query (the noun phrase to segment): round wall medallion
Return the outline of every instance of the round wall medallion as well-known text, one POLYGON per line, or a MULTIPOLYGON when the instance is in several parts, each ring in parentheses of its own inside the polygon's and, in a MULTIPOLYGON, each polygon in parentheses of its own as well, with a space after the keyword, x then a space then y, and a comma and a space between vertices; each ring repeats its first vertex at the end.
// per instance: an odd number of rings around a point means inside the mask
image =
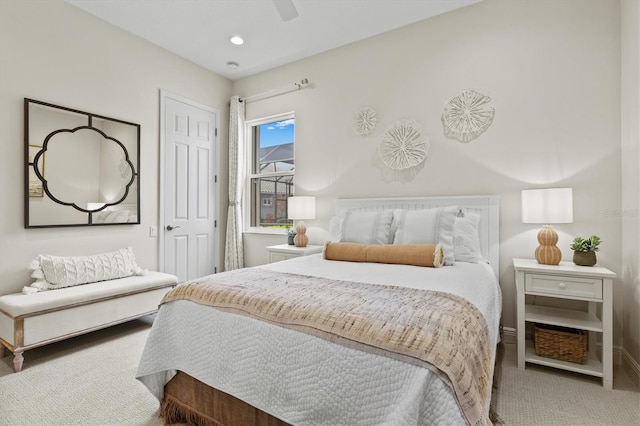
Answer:
POLYGON ((429 145, 428 139, 422 135, 422 127, 414 120, 401 120, 389 127, 384 133, 382 139, 374 156, 374 165, 382 170, 382 178, 385 182, 398 181, 405 183, 411 181, 422 169, 428 153, 429 145))
POLYGON ((443 124, 444 134, 447 138, 456 139, 461 142, 466 143, 475 139, 483 133, 492 123, 495 111, 492 100, 487 94, 482 91, 474 89, 466 89, 461 92, 450 100, 445 104, 441 120, 443 124))
POLYGON ((394 124, 385 131, 378 149, 378 154, 383 164, 387 167, 393 170, 404 170, 418 165, 426 159, 428 151, 427 139, 422 136, 422 127, 414 120, 401 120, 394 124))
POLYGON ((362 136, 370 135, 377 123, 376 111, 369 107, 365 107, 355 115, 353 121, 353 127, 356 133, 362 136))

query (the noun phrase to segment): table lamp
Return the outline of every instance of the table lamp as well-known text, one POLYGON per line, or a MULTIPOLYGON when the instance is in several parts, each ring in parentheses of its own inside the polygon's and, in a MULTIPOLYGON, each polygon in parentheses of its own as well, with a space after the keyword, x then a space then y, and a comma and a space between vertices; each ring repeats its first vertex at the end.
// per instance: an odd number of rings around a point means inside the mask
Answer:
POLYGON ((572 188, 550 188, 546 189, 523 190, 521 194, 522 208, 522 223, 531 223, 544 224, 537 236, 539 244, 535 252, 535 257, 539 264, 554 265, 559 264, 562 257, 561 251, 556 245, 558 240, 558 236, 551 224, 558 223, 573 223, 573 215, 572 188))
POLYGON ((306 233, 306 226, 302 220, 315 219, 316 214, 315 197, 311 196, 297 196, 288 198, 288 219, 298 221, 295 227, 296 234, 294 241, 295 246, 300 247, 306 247, 308 240, 306 233))

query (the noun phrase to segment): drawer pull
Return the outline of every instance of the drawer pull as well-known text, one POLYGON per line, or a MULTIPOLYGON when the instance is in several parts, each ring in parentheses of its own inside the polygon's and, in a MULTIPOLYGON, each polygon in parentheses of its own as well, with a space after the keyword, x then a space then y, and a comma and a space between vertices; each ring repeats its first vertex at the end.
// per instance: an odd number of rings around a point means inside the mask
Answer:
POLYGON ((560 289, 564 289, 566 288, 566 284, 561 282, 561 283, 558 284, 558 286, 560 289))

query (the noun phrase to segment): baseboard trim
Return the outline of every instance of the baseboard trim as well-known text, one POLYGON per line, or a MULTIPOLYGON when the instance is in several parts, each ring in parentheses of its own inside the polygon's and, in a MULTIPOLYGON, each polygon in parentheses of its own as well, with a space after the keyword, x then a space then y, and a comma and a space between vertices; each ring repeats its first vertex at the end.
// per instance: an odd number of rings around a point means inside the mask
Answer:
MULTIPOLYGON (((615 365, 622 366, 629 374, 632 380, 640 386, 640 365, 624 347, 617 345, 613 347, 613 361, 615 365)), ((517 344, 517 329, 510 327, 502 327, 502 339, 504 343, 517 344)), ((599 342, 596 346, 597 351, 601 351, 601 344, 599 342)))
POLYGON ((515 328, 502 326, 502 338, 504 342, 504 343, 515 344, 517 343, 517 333, 515 328))
POLYGON ((637 386, 640 386, 640 365, 631 355, 625 348, 621 347, 620 349, 621 359, 621 364, 622 366, 637 386))

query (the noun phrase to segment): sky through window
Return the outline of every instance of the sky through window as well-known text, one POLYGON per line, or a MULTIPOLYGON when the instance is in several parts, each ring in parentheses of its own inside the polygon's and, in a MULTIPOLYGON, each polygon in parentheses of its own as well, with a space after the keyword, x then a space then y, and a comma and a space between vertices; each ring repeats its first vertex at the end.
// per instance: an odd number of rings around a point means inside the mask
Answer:
POLYGON ((295 119, 283 120, 260 125, 260 146, 261 148, 294 142, 294 127, 295 119))

